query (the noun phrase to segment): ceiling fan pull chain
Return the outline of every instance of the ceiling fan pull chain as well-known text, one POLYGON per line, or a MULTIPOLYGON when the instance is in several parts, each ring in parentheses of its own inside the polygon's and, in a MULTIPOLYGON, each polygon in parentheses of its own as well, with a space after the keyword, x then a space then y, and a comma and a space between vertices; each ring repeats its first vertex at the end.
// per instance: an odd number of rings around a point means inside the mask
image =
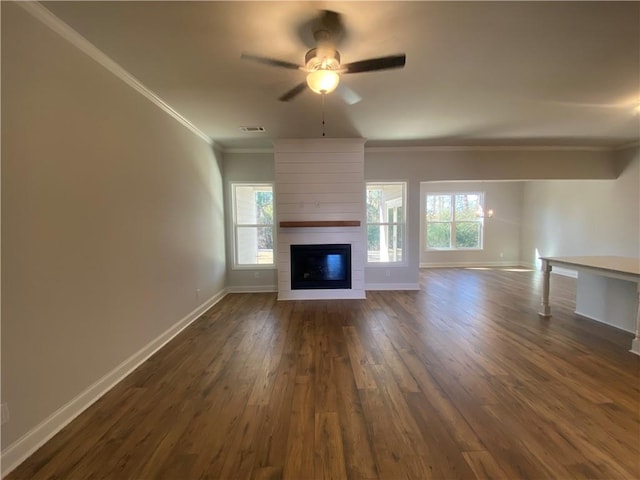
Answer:
POLYGON ((325 137, 325 94, 321 94, 322 100, 322 136, 325 137))

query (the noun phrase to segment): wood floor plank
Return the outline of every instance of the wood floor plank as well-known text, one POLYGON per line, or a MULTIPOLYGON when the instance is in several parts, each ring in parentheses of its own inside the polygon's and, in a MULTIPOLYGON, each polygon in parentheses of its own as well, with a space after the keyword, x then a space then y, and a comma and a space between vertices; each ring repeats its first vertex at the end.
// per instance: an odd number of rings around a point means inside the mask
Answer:
POLYGON ((496 461, 490 453, 485 451, 478 451, 476 452, 463 452, 464 457, 471 468, 475 476, 479 480, 509 480, 509 478, 505 472, 501 469, 496 461))
POLYGON ((248 404, 239 423, 232 437, 228 439, 230 452, 227 456, 220 470, 211 472, 211 478, 221 478, 250 479, 255 464, 256 450, 255 446, 258 442, 258 436, 262 430, 264 418, 266 414, 266 405, 250 405, 248 404))
MULTIPOLYGON (((253 389, 248 400, 248 405, 267 405, 274 385, 274 379, 283 353, 286 340, 288 321, 286 321, 277 326, 270 344, 258 373, 253 389)), ((269 316, 269 321, 275 323, 275 319, 269 316)))
POLYGON ((287 452, 287 441, 289 433, 294 389, 296 377, 295 361, 290 354, 281 357, 281 361, 270 400, 267 409, 263 427, 256 445, 256 460, 255 464, 256 476, 274 475, 278 472, 282 475, 287 452))
POLYGON ((347 478, 341 432, 338 416, 337 412, 320 412, 315 415, 315 478, 322 480, 330 480, 347 478))
POLYGON ((332 358, 336 381, 337 403, 346 467, 348 478, 358 480, 371 480, 379 478, 376 466, 370 437, 360 398, 357 389, 350 362, 342 356, 332 358))
MULTIPOLYGON (((500 424, 504 432, 519 442, 529 455, 537 460, 537 464, 541 466, 545 471, 545 477, 549 477, 557 475, 563 478, 568 478, 572 476, 564 463, 569 460, 563 455, 556 455, 557 450, 563 453, 568 449, 562 444, 559 446, 557 442, 552 442, 552 437, 546 432, 541 432, 539 428, 522 429, 522 423, 523 417, 516 415, 505 405, 486 405, 482 407, 496 423, 500 424), (553 448, 549 448, 549 444, 553 444, 553 448)), ((533 423, 537 422, 535 416, 531 415, 524 418, 533 423)))
POLYGON ((322 315, 326 315, 326 309, 322 305, 316 311, 315 334, 316 343, 314 348, 315 382, 315 409, 316 413, 323 412, 337 412, 337 380, 334 365, 334 359, 343 352, 341 348, 332 341, 338 335, 340 335, 342 327, 338 325, 333 321, 328 322, 324 320, 322 315))
POLYGON ((358 389, 375 389, 376 385, 371 367, 375 363, 367 354, 360 342, 353 327, 345 326, 343 330, 346 341, 347 348, 353 371, 354 376, 358 389))
POLYGON ((402 356, 403 360, 416 379, 424 396, 428 399, 430 404, 452 434, 460 446, 460 449, 464 451, 473 451, 486 449, 481 441, 451 400, 433 378, 426 367, 412 351, 403 351, 402 356))
POLYGON ((378 389, 361 389, 359 393, 363 407, 363 412, 367 427, 371 446, 378 474, 381 479, 410 478, 409 467, 402 459, 406 448, 405 440, 399 432, 396 426, 388 415, 383 398, 378 389))
POLYGON ((5 478, 9 480, 69 479, 164 480, 201 478, 222 479, 415 479, 555 478, 640 479, 640 358, 628 352, 633 335, 575 315, 575 279, 554 278, 551 298, 554 314, 551 319, 539 319, 541 272, 461 269, 421 270, 419 291, 375 291, 362 300, 277 301, 274 293, 229 294, 62 430, 5 478))
POLYGON ((454 437, 452 432, 433 409, 429 400, 423 393, 407 392, 405 396, 407 404, 422 434, 426 446, 421 455, 432 479, 462 479, 473 478, 473 473, 462 454, 463 452, 458 441, 454 437))
POLYGON ((294 397, 292 403, 290 429, 287 441, 287 451, 283 473, 284 478, 315 478, 314 454, 315 450, 315 419, 312 378, 306 376, 297 376, 294 391, 294 397))
MULTIPOLYGON (((367 310, 367 317, 374 335, 374 340, 378 349, 380 350, 382 357, 382 363, 388 366, 393 374, 396 381, 401 389, 406 392, 418 392, 419 388, 413 376, 405 364, 382 325, 376 325, 377 319, 372 310, 367 310)), ((385 313, 380 312, 382 316, 385 313)))

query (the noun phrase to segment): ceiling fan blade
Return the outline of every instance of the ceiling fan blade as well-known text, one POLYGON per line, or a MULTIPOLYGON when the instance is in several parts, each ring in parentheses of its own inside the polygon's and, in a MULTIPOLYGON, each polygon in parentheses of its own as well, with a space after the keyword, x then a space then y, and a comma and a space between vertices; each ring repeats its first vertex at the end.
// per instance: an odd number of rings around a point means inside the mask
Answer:
POLYGON ((345 85, 344 83, 340 83, 336 89, 336 93, 342 98, 345 103, 349 105, 353 105, 362 101, 362 97, 353 90, 345 85))
POLYGON ((307 86, 306 82, 305 82, 298 84, 298 85, 287 92, 280 97, 279 96, 279 100, 284 102, 288 101, 292 99, 303 91, 304 91, 307 86))
POLYGON ((281 60, 249 54, 243 53, 241 55, 241 59, 253 61, 271 66, 280 67, 290 69, 297 69, 301 68, 299 65, 289 62, 281 60))
POLYGON ((346 69, 346 74, 398 68, 405 67, 406 57, 405 53, 400 55, 396 55, 369 59, 342 65, 342 68, 346 69))

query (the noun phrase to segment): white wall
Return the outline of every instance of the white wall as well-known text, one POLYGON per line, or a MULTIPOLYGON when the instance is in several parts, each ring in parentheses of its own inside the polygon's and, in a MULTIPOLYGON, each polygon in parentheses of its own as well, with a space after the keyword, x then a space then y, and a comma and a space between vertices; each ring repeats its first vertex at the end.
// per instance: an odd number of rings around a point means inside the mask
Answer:
MULTIPOLYGON (((395 180, 408 182, 407 229, 407 265, 391 268, 378 268, 369 265, 364 272, 367 285, 392 283, 407 285, 418 284, 421 243, 420 239, 421 209, 420 183, 443 181, 481 181, 545 179, 554 178, 581 178, 585 179, 602 178, 612 179, 617 176, 616 163, 610 152, 595 149, 507 148, 438 148, 410 148, 397 151, 389 148, 374 148, 365 150, 365 181, 376 181, 395 180)), ((495 256, 493 251, 486 257, 467 258, 465 254, 443 254, 440 259, 450 264, 469 261, 492 261, 495 256)), ((506 244, 500 243, 501 251, 512 259, 519 247, 513 244, 508 254, 506 244)), ((504 215, 507 222, 516 221, 517 215, 511 208, 504 215)), ((503 232, 510 231, 509 235, 516 242, 518 235, 514 229, 508 229, 505 222, 503 232)), ((501 195, 512 196, 517 201, 519 187, 514 186, 515 190, 509 194, 505 191, 501 195)))
MULTIPOLYGON (((608 255, 638 258, 640 254, 640 151, 637 147, 614 152, 615 163, 621 174, 614 180, 544 181, 527 182, 524 189, 522 223, 522 256, 524 264, 541 266, 537 256, 608 255)), ((635 330, 635 314, 637 307, 636 285, 628 282, 579 273, 577 282, 576 313, 617 327, 630 332, 635 330)))
POLYGON ((523 182, 425 182, 421 184, 420 265, 426 267, 443 265, 450 266, 459 265, 486 266, 519 265, 520 259, 520 219, 522 203, 523 182), (485 211, 491 208, 494 212, 494 217, 484 219, 483 250, 438 251, 425 249, 425 208, 424 199, 427 194, 435 192, 484 192, 484 199, 485 211))
MULTIPOLYGON (((233 268, 233 226, 231 206, 231 185, 235 182, 266 183, 275 183, 274 158, 272 153, 263 153, 247 152, 245 153, 224 153, 223 174, 225 185, 225 203, 228 207, 227 212, 226 233, 227 255, 227 285, 230 291, 277 291, 277 271, 276 266, 266 267, 262 266, 254 268, 233 268)), ((273 233, 277 235, 277 226, 273 233)))
POLYGON ((548 179, 613 179, 617 177, 617 168, 610 151, 592 148, 532 147, 442 147, 407 148, 395 150, 390 148, 371 148, 365 150, 365 163, 370 166, 366 174, 373 174, 399 171, 406 176, 416 176, 418 181, 480 181, 548 179))
POLYGON ((68 404, 144 347, 165 334, 209 300, 224 291, 225 265, 222 177, 217 155, 209 144, 14 3, 2 2, 2 401, 9 404, 10 421, 2 427, 2 455, 27 437, 59 408, 68 404))
MULTIPOLYGON (((482 148, 453 148, 441 147, 396 149, 390 148, 365 148, 365 182, 400 181, 407 182, 407 232, 406 261, 399 265, 366 265, 365 270, 365 283, 368 288, 384 288, 394 285, 403 288, 416 288, 418 284, 420 257, 421 182, 454 181, 489 181, 506 180, 523 181, 535 179, 614 179, 619 175, 619 161, 609 151, 586 148, 482 148)), ((273 152, 256 153, 239 151, 225 153, 225 181, 275 181, 273 152)), ((502 234, 508 234, 515 243, 520 233, 508 227, 508 222, 517 222, 514 205, 501 205, 510 198, 519 205, 520 188, 514 183, 510 188, 504 183, 496 192, 500 198, 500 212, 494 225, 499 226, 500 217, 504 215, 504 221, 498 230, 490 229, 490 234, 503 239, 502 234)), ((230 289, 247 290, 268 288, 276 283, 275 273, 263 270, 258 272, 259 277, 255 278, 256 270, 234 271, 230 269, 228 273, 230 289)), ((501 250, 492 251, 482 258, 446 258, 447 262, 461 261, 497 262, 495 253, 503 252, 503 257, 511 261, 522 246, 522 241, 508 249, 505 241, 498 241, 501 250)))
POLYGON ((522 260, 530 265, 536 264, 536 251, 545 256, 592 255, 614 255, 636 257, 640 256, 640 202, 639 195, 640 185, 639 148, 635 148, 616 152, 616 162, 624 169, 618 178, 613 180, 582 180, 578 181, 556 180, 527 182, 524 187, 522 225, 522 260))

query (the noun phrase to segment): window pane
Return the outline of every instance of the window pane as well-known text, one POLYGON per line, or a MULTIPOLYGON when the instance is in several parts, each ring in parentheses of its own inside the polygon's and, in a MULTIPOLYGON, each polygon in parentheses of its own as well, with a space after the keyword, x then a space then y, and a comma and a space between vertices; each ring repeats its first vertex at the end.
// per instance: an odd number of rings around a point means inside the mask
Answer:
POLYGON ((451 224, 447 223, 427 223, 427 248, 451 248, 451 224))
POLYGON ((367 228, 367 250, 369 262, 398 262, 402 261, 403 229, 402 225, 395 224, 393 225, 369 225, 367 228))
POLYGON ((266 264, 273 264, 274 260, 273 251, 273 227, 237 227, 237 263, 241 265, 266 264))
POLYGON ((367 189, 366 199, 367 219, 367 223, 380 223, 384 222, 384 218, 382 210, 382 189, 378 186, 368 186, 367 189))
POLYGON ((380 244, 380 228, 377 226, 371 226, 371 225, 367 227, 367 239, 368 261, 379 261, 380 255, 379 256, 380 244))
POLYGON ((404 227, 404 209, 405 183, 399 182, 391 183, 369 183, 366 187, 367 231, 367 242, 368 262, 399 262, 403 261, 404 227))
POLYGON ((481 196, 478 194, 455 194, 455 220, 476 220, 478 217, 478 212, 481 207, 481 196))
POLYGON ((377 185, 367 185, 367 194, 366 198, 367 208, 367 223, 386 223, 403 222, 402 213, 402 207, 404 199, 404 184, 391 184, 377 185))
POLYGON ((459 248, 480 248, 480 222, 456 222, 456 246, 459 248))
POLYGON ((451 195, 427 195, 426 202, 426 211, 427 221, 450 221, 452 218, 451 195))
POLYGON ((388 204, 386 205, 398 206, 402 203, 403 197, 403 184, 387 184, 381 186, 383 193, 384 201, 388 204))
POLYGON ((255 192, 255 198, 257 213, 258 224, 265 224, 269 225, 273 224, 273 193, 270 187, 269 190, 264 190, 262 189, 255 192))
POLYGON ((249 186, 235 186, 235 193, 236 223, 240 225, 245 224, 273 224, 273 194, 271 186, 249 186))

